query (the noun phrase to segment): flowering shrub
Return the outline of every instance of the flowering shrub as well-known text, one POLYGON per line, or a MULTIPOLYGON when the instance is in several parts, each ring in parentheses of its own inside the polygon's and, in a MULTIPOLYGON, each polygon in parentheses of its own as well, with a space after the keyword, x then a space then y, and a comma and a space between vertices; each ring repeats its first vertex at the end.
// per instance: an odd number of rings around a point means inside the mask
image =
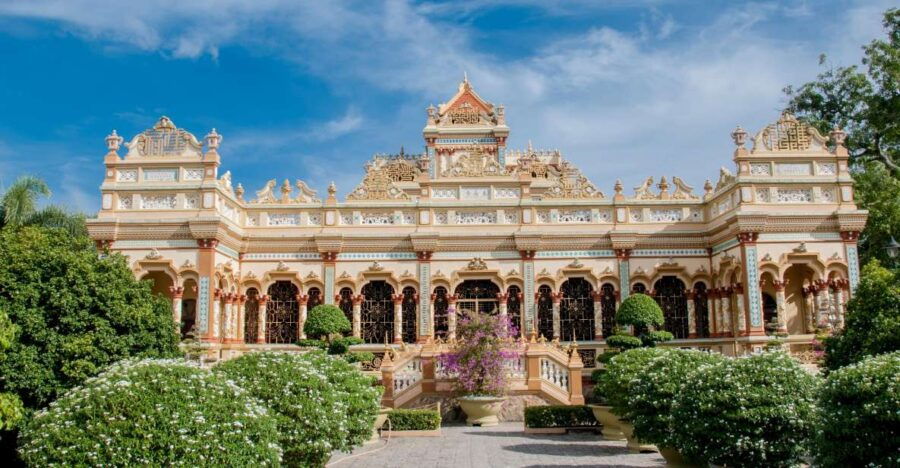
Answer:
POLYGON ((634 427, 634 434, 638 439, 664 447, 674 447, 673 431, 678 426, 671 414, 671 406, 688 374, 703 365, 724 359, 721 355, 691 350, 669 349, 661 355, 650 360, 643 369, 629 385, 629 391, 626 397, 626 410, 624 417, 630 421, 634 427))
POLYGON ((245 391, 222 377, 178 360, 129 360, 116 363, 97 376, 68 391, 46 409, 37 412, 21 432, 19 454, 28 466, 171 466, 279 466, 281 454, 275 420, 263 405, 245 391))
POLYGON ((289 465, 324 466, 333 450, 349 450, 369 437, 380 397, 379 389, 372 386, 372 382, 340 358, 327 356, 322 352, 316 351, 304 354, 288 353, 250 353, 219 365, 213 370, 233 380, 267 405, 277 420, 280 442, 284 450, 284 462, 289 465))
POLYGON ((663 355, 667 351, 657 348, 640 348, 626 351, 613 357, 605 366, 606 372, 600 375, 598 384, 594 386, 594 396, 613 407, 612 411, 619 416, 624 415, 627 410, 627 399, 630 383, 643 372, 649 362, 653 359, 663 355))
POLYGON ((309 336, 322 339, 330 340, 331 335, 338 334, 351 331, 351 324, 341 309, 335 306, 326 304, 321 304, 316 306, 310 311, 308 316, 304 325, 304 332, 309 336))
POLYGON ((458 373, 456 384, 457 390, 466 395, 481 396, 499 396, 505 392, 507 385, 507 372, 505 366, 507 360, 517 357, 517 352, 510 349, 508 339, 516 334, 506 315, 496 316, 473 313, 464 315, 460 320, 457 327, 458 340, 455 352, 442 354, 438 358, 448 371, 458 373))
POLYGON ((832 372, 826 380, 819 393, 817 431, 813 446, 816 462, 822 466, 900 466, 900 411, 900 351, 866 359, 858 363, 832 372))
POLYGON ((690 372, 676 394, 671 416, 676 427, 673 439, 677 448, 688 458, 726 466, 791 466, 799 463, 801 454, 812 431, 816 378, 801 368, 798 363, 783 352, 768 352, 758 355, 732 359, 724 359, 701 365, 695 372, 690 372))

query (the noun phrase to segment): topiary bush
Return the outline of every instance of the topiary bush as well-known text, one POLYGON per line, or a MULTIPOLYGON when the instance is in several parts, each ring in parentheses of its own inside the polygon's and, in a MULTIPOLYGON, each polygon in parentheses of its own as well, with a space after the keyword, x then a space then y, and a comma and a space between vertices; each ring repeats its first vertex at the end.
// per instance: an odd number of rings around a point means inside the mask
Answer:
POLYGON ((247 392, 221 376, 178 360, 128 360, 114 364, 97 376, 68 391, 46 409, 37 412, 20 434, 20 457, 29 466, 276 466, 280 464, 281 452, 275 419, 262 404, 247 392))
POLYGON ((321 304, 313 308, 309 313, 304 326, 304 331, 307 336, 315 337, 331 341, 331 336, 335 334, 339 334, 351 331, 352 327, 350 322, 346 317, 341 309, 335 306, 326 304, 321 304))
POLYGON ((339 354, 346 354, 349 350, 350 346, 355 345, 362 344, 365 342, 361 338, 353 337, 341 337, 333 339, 328 345, 328 354, 336 355, 339 354))
POLYGON ((441 418, 440 414, 437 410, 421 409, 395 409, 388 412, 387 420, 391 423, 382 427, 389 428, 393 431, 423 430, 435 430, 440 428, 441 424, 441 418))
POLYGON ((791 466, 798 463, 812 433, 814 413, 814 395, 818 381, 784 352, 768 352, 759 355, 721 360, 700 366, 695 372, 688 373, 675 398, 671 416, 676 429, 673 438, 675 445, 687 458, 725 466, 791 466))
POLYGON ((665 350, 657 348, 640 348, 626 351, 612 358, 605 368, 606 372, 601 375, 599 383, 594 388, 595 397, 611 406, 614 413, 621 416, 627 412, 627 398, 631 381, 642 373, 651 360, 664 354, 665 350))
POLYGON ((524 413, 524 418, 525 426, 531 428, 556 428, 579 427, 594 427, 599 425, 590 407, 582 405, 545 405, 543 406, 530 406, 525 408, 524 413))
POLYGON ((329 345, 327 341, 316 339, 305 338, 297 340, 296 344, 301 347, 314 348, 324 350, 328 349, 329 345))
POLYGON ((664 324, 664 316, 660 307, 654 299, 644 294, 637 293, 628 296, 621 304, 616 313, 615 319, 617 324, 634 326, 636 330, 648 329, 661 326, 664 324))
POLYGON ((341 359, 329 356, 319 350, 304 354, 286 353, 250 353, 216 366, 214 371, 233 380, 267 405, 277 420, 281 445, 284 451, 284 462, 289 465, 324 466, 333 450, 350 450, 370 437, 380 397, 379 388, 372 386, 372 381, 341 359))
POLYGON ((625 351, 632 349, 640 348, 643 344, 640 338, 634 336, 622 334, 616 334, 606 338, 606 344, 612 348, 625 351))
POLYGON ((667 349, 663 354, 650 360, 643 369, 629 385, 629 391, 626 397, 626 411, 623 416, 633 424, 635 437, 640 440, 655 444, 659 447, 675 447, 673 431, 677 428, 677 422, 673 418, 671 412, 672 404, 688 374, 705 365, 725 359, 722 355, 692 350, 667 349))
POLYGON ((900 466, 900 411, 900 351, 866 359, 856 364, 845 367, 831 373, 819 391, 817 431, 813 446, 816 462, 822 466, 900 466))
POLYGON ((674 339, 673 334, 667 331, 662 330, 658 330, 641 334, 640 339, 643 346, 648 347, 654 347, 658 343, 670 341, 674 339))

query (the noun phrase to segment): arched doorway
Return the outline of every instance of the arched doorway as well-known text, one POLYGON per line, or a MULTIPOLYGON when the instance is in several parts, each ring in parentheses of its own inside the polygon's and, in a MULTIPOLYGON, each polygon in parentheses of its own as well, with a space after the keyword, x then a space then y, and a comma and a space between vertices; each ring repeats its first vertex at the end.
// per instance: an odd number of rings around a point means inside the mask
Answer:
POLYGON ((553 338, 553 314, 552 291, 549 285, 541 285, 538 289, 538 295, 536 303, 537 309, 537 316, 538 326, 537 331, 539 336, 542 336, 548 340, 553 338))
POLYGON ((344 287, 339 290, 339 298, 338 307, 343 311, 345 316, 347 320, 353 323, 353 319, 352 308, 353 310, 352 298, 353 294, 351 289, 348 287, 344 287))
POLYGON ((392 341, 394 321, 392 297, 394 293, 394 288, 386 282, 381 280, 368 282, 362 289, 362 294, 365 298, 362 304, 361 313, 361 329, 362 339, 367 343, 383 343, 392 341))
POLYGON ((594 331, 594 309, 592 293, 594 288, 588 281, 582 278, 571 278, 564 282, 561 287, 562 299, 560 305, 560 333, 562 341, 588 341, 593 339, 594 331))
POLYGON ((512 336, 518 338, 523 332, 524 328, 524 324, 522 320, 521 305, 521 290, 517 285, 508 286, 507 293, 507 312, 510 324, 514 327, 512 336))
POLYGON ((777 301, 769 293, 762 293, 762 303, 764 323, 766 330, 777 330, 778 326, 777 321, 777 301))
POLYGON ((635 283, 632 287, 632 291, 630 291, 634 294, 646 294, 647 292, 647 287, 645 284, 641 283, 635 283))
POLYGON ((151 271, 141 277, 142 281, 151 281, 151 292, 155 295, 159 295, 165 298, 171 303, 171 292, 169 288, 174 285, 172 278, 164 272, 160 271, 151 271))
MULTIPOLYGON (((188 338, 195 326, 196 322, 197 286, 196 280, 189 278, 183 282, 184 292, 182 302, 182 314, 181 318, 180 331, 182 339, 188 338)), ((199 338, 199 331, 194 331, 195 338, 199 338)))
POLYGON ((800 264, 796 264, 791 266, 785 271, 783 280, 785 283, 785 320, 788 332, 791 334, 804 334, 815 327, 809 327, 809 322, 815 323, 811 319, 812 311, 803 290, 805 286, 809 286, 813 283, 814 273, 812 269, 805 265, 800 264))
POLYGON ((246 300, 244 306, 244 343, 253 343, 257 342, 259 321, 258 317, 259 307, 259 291, 255 288, 250 288, 245 292, 246 300))
POLYGON ((708 338, 710 334, 708 290, 705 283, 701 282, 696 282, 694 286, 695 321, 696 328, 698 337, 708 338))
POLYGON ((499 311, 499 301, 497 297, 500 288, 490 280, 467 280, 456 287, 455 292, 458 298, 456 307, 458 312, 468 311, 496 315, 499 311))
POLYGON ((266 343, 294 343, 298 337, 299 305, 297 301, 298 287, 289 281, 277 281, 268 288, 269 299, 266 310, 266 343))
POLYGON ((609 283, 601 285, 601 297, 600 301, 601 305, 602 321, 602 331, 604 338, 614 334, 615 324, 616 304, 615 289, 613 285, 609 283))
POLYGON ((434 317, 433 329, 435 338, 446 340, 449 332, 449 317, 448 312, 449 306, 449 302, 447 297, 448 293, 447 289, 442 286, 439 286, 434 289, 433 301, 434 317))
POLYGON ((688 323, 687 304, 685 294, 685 285, 681 280, 674 276, 664 276, 654 284, 655 298, 663 310, 664 320, 664 329, 673 334, 676 339, 683 339, 688 337, 688 323))
POLYGON ((402 316, 402 340, 407 343, 415 343, 417 340, 417 328, 416 313, 418 300, 415 288, 408 286, 402 289, 403 298, 401 318, 402 316))
POLYGON ((308 299, 307 306, 309 311, 310 310, 323 303, 323 297, 321 291, 318 287, 312 287, 307 290, 308 299))

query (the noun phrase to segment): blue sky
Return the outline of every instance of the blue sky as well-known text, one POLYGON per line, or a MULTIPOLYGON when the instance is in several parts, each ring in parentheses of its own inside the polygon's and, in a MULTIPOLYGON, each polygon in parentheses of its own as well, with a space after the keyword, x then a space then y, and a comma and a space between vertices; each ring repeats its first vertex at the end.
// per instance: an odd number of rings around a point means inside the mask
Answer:
POLYGON ((321 193, 333 179, 344 196, 362 179, 364 162, 377 152, 420 151, 426 106, 449 99, 465 71, 481 96, 505 107, 511 131, 510 147, 558 148, 608 194, 618 177, 630 188, 648 176, 677 175, 700 191, 705 178, 715 178, 721 165, 732 166, 730 132, 738 123, 752 133, 776 118, 785 101, 781 88, 813 79, 821 70, 817 58, 824 52, 833 66, 858 63, 861 45, 882 36, 881 15, 891 1, 777 1, 769 2, 625 0, 555 2, 531 0, 421 2, 226 0, 116 2, 111 0, 0 0, 0 183, 7 184, 23 172, 40 176, 50 182, 55 202, 90 213, 98 209, 105 136, 114 128, 127 139, 151 125, 163 114, 201 138, 214 126, 223 136, 223 165, 250 193, 272 178, 302 178, 321 193))

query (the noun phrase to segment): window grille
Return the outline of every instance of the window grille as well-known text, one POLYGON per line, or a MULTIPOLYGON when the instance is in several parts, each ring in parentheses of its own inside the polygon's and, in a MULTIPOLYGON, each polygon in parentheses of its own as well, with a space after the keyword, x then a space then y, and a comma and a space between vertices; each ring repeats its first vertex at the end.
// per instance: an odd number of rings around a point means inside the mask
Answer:
POLYGON ((616 303, 615 290, 612 284, 607 283, 601 286, 601 297, 600 301, 602 318, 601 323, 603 336, 606 337, 614 335, 615 325, 616 303))
POLYGON ((674 276, 664 276, 654 284, 655 298, 663 311, 664 319, 664 329, 673 334, 676 339, 688 338, 688 328, 687 305, 685 293, 685 286, 683 282, 674 276))
POLYGON ((299 289, 289 281, 277 281, 268 288, 269 301, 267 305, 266 316, 266 343, 294 343, 297 339, 299 311, 299 306, 296 300, 299 289))
POLYGON ((254 343, 257 341, 258 331, 259 291, 255 288, 249 288, 246 292, 246 301, 244 305, 244 339, 245 343, 254 343))
POLYGON ((708 302, 708 291, 705 283, 699 282, 694 285, 695 297, 695 320, 697 333, 699 337, 706 338, 710 336, 709 311, 708 302))
POLYGON ((449 330, 448 313, 449 304, 447 298, 447 289, 441 286, 434 288, 435 297, 433 302, 434 312, 434 333, 435 339, 440 338, 446 341, 449 330))
POLYGON ((541 285, 538 289, 537 307, 538 329, 538 334, 549 340, 553 338, 553 314, 552 291, 550 287, 546 285, 541 285))
POLYGON ((507 290, 508 295, 507 304, 507 312, 510 323, 514 328, 512 336, 518 338, 521 334, 525 324, 522 321, 522 311, 520 295, 521 295, 521 290, 518 286, 512 285, 507 290))
POLYGON ((496 284, 489 280, 466 280, 455 289, 458 298, 456 307, 458 312, 469 311, 488 314, 495 315, 499 312, 499 302, 497 295, 499 292, 499 288, 496 284))
POLYGON ((393 302, 392 297, 394 293, 394 288, 384 281, 378 281, 368 282, 362 289, 362 294, 365 298, 362 304, 361 313, 361 327, 362 339, 367 343, 383 343, 392 341, 394 321, 393 312, 393 302))
POLYGON ((562 299, 560 305, 560 333, 562 341, 589 341, 593 339, 594 331, 594 308, 592 294, 593 288, 589 282, 582 278, 571 278, 563 283, 561 287, 562 299))
POLYGON ((416 290, 412 287, 405 287, 402 291, 403 296, 402 309, 402 340, 407 343, 415 343, 417 340, 417 323, 416 319, 417 311, 417 305, 416 290))

